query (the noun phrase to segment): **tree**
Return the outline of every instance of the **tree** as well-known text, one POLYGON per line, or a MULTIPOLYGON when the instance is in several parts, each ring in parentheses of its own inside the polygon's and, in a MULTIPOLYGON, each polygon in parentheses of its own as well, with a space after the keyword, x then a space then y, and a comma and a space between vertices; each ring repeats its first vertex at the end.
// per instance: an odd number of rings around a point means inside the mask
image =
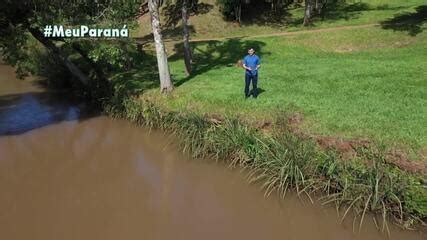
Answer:
POLYGON ((68 46, 81 56, 93 69, 98 79, 106 81, 105 75, 102 70, 89 56, 86 50, 80 46, 80 39, 64 39, 59 37, 53 38, 47 38, 42 34, 41 29, 47 24, 59 24, 69 26, 103 24, 120 25, 121 22, 130 20, 137 14, 140 3, 136 0, 110 1, 111 0, 88 1, 39 0, 5 0, 0 11, 0 48, 5 59, 12 65, 18 65, 18 69, 21 62, 24 62, 27 55, 22 49, 26 46, 30 34, 47 49, 51 56, 67 68, 73 77, 85 86, 90 83, 89 78, 76 64, 72 62, 67 54, 63 49, 68 46), (58 46, 56 42, 62 42, 58 46))
POLYGON ((323 7, 326 1, 327 0, 315 0, 315 4, 314 8, 319 15, 321 14, 323 7))
POLYGON ((311 22, 313 15, 320 15, 325 7, 327 0, 305 0, 304 22, 303 24, 304 26, 308 26, 311 22))
POLYGON ((241 9, 242 1, 240 0, 217 0, 218 5, 219 4, 221 12, 222 12, 224 16, 228 17, 232 17, 232 18, 240 23, 241 21, 241 9))
POLYGON ((184 59, 187 77, 191 74, 192 68, 191 70, 192 55, 189 40, 188 18, 188 0, 182 0, 182 17, 183 37, 184 55, 184 59))
POLYGON ((304 26, 308 26, 311 22, 311 20, 314 4, 313 5, 313 0, 305 0, 305 5, 304 16, 304 20, 303 24, 304 26))
POLYGON ((191 62, 192 64, 192 50, 191 52, 189 37, 190 39, 190 33, 188 21, 189 17, 193 14, 197 14, 198 0, 173 0, 169 1, 164 9, 164 14, 166 17, 165 22, 165 26, 172 28, 175 28, 180 21, 182 23, 183 45, 184 60, 185 66, 185 71, 188 77, 191 73, 192 69, 191 62))
POLYGON ((29 28, 28 30, 32 35, 32 36, 45 46, 53 55, 55 58, 62 62, 63 65, 68 69, 70 73, 78 79, 83 85, 87 86, 89 83, 89 79, 74 63, 69 60, 67 55, 59 48, 53 43, 43 36, 43 35, 38 29, 34 28, 29 28))
POLYGON ((52 9, 47 8, 39 1, 11 1, 9 0, 4 3, 0 12, 2 19, 0 46, 6 61, 12 64, 17 64, 27 56, 16 47, 19 46, 25 46, 28 37, 26 33, 28 32, 37 40, 47 48, 50 53, 68 69, 70 73, 84 85, 88 85, 89 81, 87 76, 72 62, 68 58, 52 41, 44 37, 39 28, 38 19, 51 20, 56 16, 52 13, 52 9))
POLYGON ((152 29, 156 51, 157 60, 159 73, 160 83, 160 88, 161 92, 171 92, 173 89, 173 84, 171 80, 167 56, 161 32, 160 20, 159 7, 161 2, 158 0, 149 0, 148 3, 149 13, 150 11, 152 29))

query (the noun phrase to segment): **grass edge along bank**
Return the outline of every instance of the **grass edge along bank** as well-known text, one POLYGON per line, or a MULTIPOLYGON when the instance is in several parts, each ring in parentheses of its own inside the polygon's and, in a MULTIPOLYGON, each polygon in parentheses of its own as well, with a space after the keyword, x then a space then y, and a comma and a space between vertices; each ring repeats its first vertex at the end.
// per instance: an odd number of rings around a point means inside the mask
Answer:
POLYGON ((276 190, 280 196, 284 197, 289 190, 294 190, 299 194, 307 195, 311 200, 313 196, 322 196, 318 199, 325 204, 333 204, 344 212, 342 220, 351 212, 355 213, 354 221, 358 221, 359 231, 362 226, 368 212, 374 214, 373 218, 376 225, 382 232, 388 232, 388 220, 406 229, 416 228, 424 225, 427 218, 427 192, 424 174, 410 174, 390 164, 385 161, 384 153, 376 149, 362 147, 358 150, 358 157, 354 159, 343 161, 335 151, 330 150, 324 151, 319 149, 314 142, 300 137, 290 131, 284 120, 279 118, 275 121, 273 134, 265 134, 251 127, 244 124, 237 119, 225 119, 221 122, 212 122, 205 117, 191 112, 185 112, 164 111, 154 104, 150 102, 135 98, 126 98, 121 105, 110 105, 105 108, 107 113, 114 117, 125 118, 140 125, 162 130, 180 138, 179 143, 183 151, 191 153, 193 158, 207 158, 222 162, 231 167, 239 167, 249 171, 248 181, 260 183, 267 196, 276 190))

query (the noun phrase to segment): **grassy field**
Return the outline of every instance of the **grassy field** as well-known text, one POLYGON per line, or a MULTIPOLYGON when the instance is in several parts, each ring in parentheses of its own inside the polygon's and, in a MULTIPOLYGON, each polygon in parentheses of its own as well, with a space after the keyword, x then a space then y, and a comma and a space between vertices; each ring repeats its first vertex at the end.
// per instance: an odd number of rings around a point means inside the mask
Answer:
MULTIPOLYGON (((251 121, 257 121, 272 118, 278 112, 299 112, 304 114, 303 129, 312 133, 354 138, 369 138, 388 145, 409 148, 417 151, 427 146, 427 67, 427 32, 422 32, 413 37, 405 31, 384 30, 379 25, 366 28, 309 33, 286 36, 262 38, 240 38, 221 41, 212 41, 193 43, 195 58, 195 73, 190 77, 185 77, 182 56, 175 52, 169 59, 174 81, 177 87, 171 97, 159 96, 157 90, 148 91, 144 96, 170 109, 177 110, 190 110, 200 113, 215 113, 227 115, 239 115, 251 121), (243 96, 243 72, 235 63, 242 57, 249 46, 255 47, 262 59, 259 86, 263 91, 258 98, 245 100, 243 96)), ((132 83, 141 89, 145 89, 146 81, 140 81, 137 76, 132 83)), ((177 42, 176 49, 181 47, 177 42)))
MULTIPOLYGON (((302 17, 302 8, 293 9, 283 25, 266 25, 244 22, 242 27, 223 21, 216 7, 204 14, 193 16, 190 22, 195 30, 192 36, 201 38, 245 35, 249 36, 222 40, 209 40, 192 43, 195 63, 193 76, 188 77, 184 75, 183 57, 179 50, 183 48, 179 41, 168 42, 170 65, 173 79, 177 87, 171 97, 160 96, 157 90, 145 91, 144 98, 148 98, 169 109, 181 111, 190 110, 199 113, 215 113, 223 115, 237 115, 247 120, 256 122, 274 118, 277 113, 302 113, 304 117, 301 127, 308 133, 347 138, 367 138, 386 145, 409 150, 412 154, 421 152, 421 158, 426 158, 427 140, 427 67, 427 5, 422 5, 423 1, 375 0, 368 3, 363 1, 351 2, 337 8, 336 14, 352 16, 347 18, 316 19, 313 28, 338 27, 374 23, 379 25, 359 28, 295 33, 283 36, 255 38, 246 33, 263 34, 304 29, 301 25, 286 24, 302 17), (262 60, 259 84, 262 92, 258 98, 245 100, 243 96, 244 71, 235 64, 246 54, 247 47, 254 47, 262 60)), ((154 55, 147 46, 141 68, 116 76, 122 82, 126 79, 126 88, 139 91, 156 87, 157 74, 154 55)), ((211 6, 214 1, 200 1, 211 6)), ((179 27, 171 33, 180 34, 179 27)), ((169 33, 166 28, 166 37, 173 37, 169 33)), ((140 24, 141 29, 150 23, 140 24)))
MULTIPOLYGON (((296 31, 308 28, 302 26, 303 18, 303 6, 292 6, 288 9, 284 10, 275 16, 272 16, 269 11, 261 11, 258 9, 242 9, 247 12, 246 16, 251 16, 242 19, 241 27, 235 23, 224 21, 223 17, 218 8, 215 4, 216 0, 199 0, 201 10, 199 14, 191 16, 189 21, 192 39, 244 36, 248 36, 256 34, 266 34, 278 32, 296 31)), ((397 14, 403 14, 409 12, 413 12, 416 7, 427 3, 422 0, 361 0, 359 1, 351 1, 332 7, 321 16, 315 18, 312 25, 307 29, 313 29, 326 28, 338 26, 347 26, 380 23, 392 18, 397 14)), ((140 19, 139 28, 135 30, 131 35, 135 37, 146 37, 150 39, 148 35, 151 31, 149 16, 147 15, 140 19)), ((181 39, 181 29, 174 26, 164 26, 163 36, 169 39, 181 39)))
MULTIPOLYGON (((408 165, 390 164, 383 149, 355 146, 356 155, 350 160, 335 152, 318 148, 317 142, 301 138, 280 121, 272 126, 267 134, 248 126, 247 122, 256 124, 274 120, 278 116, 297 114, 304 116, 299 128, 305 133, 332 137, 353 138, 364 138, 391 148, 408 150, 412 157, 426 161, 427 143, 427 7, 419 1, 386 1, 370 1, 369 9, 357 11, 357 17, 318 21, 309 29, 330 27, 335 28, 312 31, 301 31, 279 36, 259 37, 253 36, 304 29, 297 24, 280 27, 256 24, 239 27, 216 18, 192 18, 192 24, 198 38, 248 36, 216 40, 208 39, 191 43, 194 55, 193 74, 185 77, 181 42, 172 40, 167 43, 169 51, 169 64, 176 89, 169 95, 160 95, 156 62, 153 50, 150 45, 145 45, 142 53, 135 54, 139 61, 131 70, 117 74, 113 78, 117 93, 133 94, 140 98, 127 98, 120 94, 115 97, 106 112, 117 117, 123 117, 140 124, 164 130, 179 137, 183 151, 188 151, 196 158, 208 158, 223 161, 230 166, 239 166, 251 171, 251 181, 260 181, 267 194, 277 190, 283 197, 289 188, 299 192, 322 192, 327 202, 335 202, 336 206, 354 210, 357 215, 361 215, 360 227, 366 210, 381 214, 383 228, 388 216, 393 215, 399 226, 408 227, 427 219, 425 175, 413 173, 408 165), (244 72, 237 63, 245 54, 249 47, 255 48, 262 61, 259 86, 262 90, 257 99, 245 99, 243 94, 244 72), (219 124, 203 114, 227 116, 219 124), (355 25, 377 23, 375 26, 354 27, 355 25), (353 25, 350 29, 341 27, 353 25)), ((166 38, 178 36, 180 28, 165 33, 166 38)), ((409 162, 422 167, 425 162, 409 162)), ((294 13, 300 12, 297 18, 301 17, 301 9, 293 9, 294 13)), ((346 7, 361 6, 350 4, 346 7)))

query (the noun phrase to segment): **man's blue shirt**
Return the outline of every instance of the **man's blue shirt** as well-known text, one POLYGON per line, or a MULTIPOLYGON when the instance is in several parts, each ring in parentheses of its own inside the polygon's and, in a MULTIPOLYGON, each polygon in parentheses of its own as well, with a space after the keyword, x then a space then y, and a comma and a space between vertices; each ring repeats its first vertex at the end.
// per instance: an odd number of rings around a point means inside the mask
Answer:
POLYGON ((253 70, 252 71, 246 70, 246 74, 251 75, 257 75, 258 71, 256 69, 257 65, 261 64, 260 63, 260 59, 257 55, 253 54, 255 55, 246 55, 243 60, 243 63, 247 66, 245 67, 249 67, 253 70))

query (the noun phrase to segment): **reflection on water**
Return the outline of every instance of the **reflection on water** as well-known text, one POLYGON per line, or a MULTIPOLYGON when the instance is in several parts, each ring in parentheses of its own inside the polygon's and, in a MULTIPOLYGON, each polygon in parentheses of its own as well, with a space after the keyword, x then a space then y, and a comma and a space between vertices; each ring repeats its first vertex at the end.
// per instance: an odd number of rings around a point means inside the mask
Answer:
POLYGON ((71 98, 67 92, 49 92, 43 91, 35 79, 20 80, 15 78, 15 73, 13 68, 0 63, 0 135, 7 135, 20 134, 35 129, 64 121, 69 121, 76 120, 88 117, 87 112, 83 104, 80 104, 71 98))
POLYGON ((37 128, 63 121, 76 120, 80 118, 80 108, 74 105, 64 101, 56 95, 44 93, 23 93, 21 94, 16 94, 12 95, 0 96, 0 135, 18 134, 37 128))

